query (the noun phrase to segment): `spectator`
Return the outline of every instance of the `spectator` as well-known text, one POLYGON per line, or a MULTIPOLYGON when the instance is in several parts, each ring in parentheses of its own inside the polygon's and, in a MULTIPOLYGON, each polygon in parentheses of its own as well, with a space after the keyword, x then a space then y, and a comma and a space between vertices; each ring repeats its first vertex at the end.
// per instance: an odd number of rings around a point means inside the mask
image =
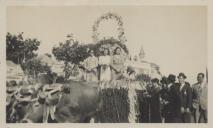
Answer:
POLYGON ((205 75, 203 73, 199 73, 197 76, 197 81, 199 81, 192 86, 193 91, 192 100, 192 115, 193 120, 195 123, 199 123, 203 122, 207 123, 207 96, 208 88, 207 84, 204 80, 205 75))
POLYGON ((84 72, 85 76, 84 74, 85 79, 84 77, 85 80, 90 82, 93 81, 98 81, 97 69, 98 65, 98 59, 94 56, 94 52, 93 50, 89 50, 89 52, 90 56, 84 60, 83 65, 84 72))
POLYGON ((112 57, 112 62, 111 66, 112 70, 111 69, 112 73, 112 79, 117 80, 119 77, 120 79, 120 77, 124 71, 124 64, 125 58, 122 54, 121 52, 121 48, 119 47, 117 47, 114 52, 114 55, 112 57))
POLYGON ((104 51, 104 55, 99 57, 100 74, 100 81, 110 81, 111 79, 111 72, 110 68, 111 58, 109 54, 110 54, 109 49, 106 49, 105 47, 104 51))
POLYGON ((152 84, 151 90, 150 95, 151 93, 150 106, 150 119, 151 123, 160 123, 161 121, 160 105, 160 91, 161 89, 159 84, 159 80, 156 78, 155 78, 151 80, 152 84))
POLYGON ((184 73, 179 73, 178 78, 179 82, 173 87, 172 88, 173 97, 172 97, 174 101, 173 109, 175 116, 175 120, 174 118, 175 123, 189 123, 191 122, 191 118, 189 117, 191 116, 190 111, 191 106, 192 102, 192 90, 189 83, 184 81, 187 78, 184 73))

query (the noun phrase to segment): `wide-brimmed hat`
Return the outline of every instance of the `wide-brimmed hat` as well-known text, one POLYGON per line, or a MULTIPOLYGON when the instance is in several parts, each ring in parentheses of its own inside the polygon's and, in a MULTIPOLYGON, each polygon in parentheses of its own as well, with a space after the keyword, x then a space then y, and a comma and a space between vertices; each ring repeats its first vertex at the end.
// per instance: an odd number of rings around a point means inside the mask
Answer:
POLYGON ((6 91, 8 94, 12 94, 14 92, 18 89, 17 84, 15 81, 12 81, 8 82, 6 87, 6 91))
POLYGON ((19 95, 26 96, 30 96, 34 93, 33 92, 31 89, 23 88, 22 88, 19 93, 21 94, 19 95))
POLYGON ((7 84, 7 87, 13 87, 17 86, 17 82, 14 80, 10 80, 12 81, 7 82, 6 86, 7 84))
POLYGON ((179 73, 178 78, 183 77, 185 80, 187 78, 185 74, 183 73, 179 73))

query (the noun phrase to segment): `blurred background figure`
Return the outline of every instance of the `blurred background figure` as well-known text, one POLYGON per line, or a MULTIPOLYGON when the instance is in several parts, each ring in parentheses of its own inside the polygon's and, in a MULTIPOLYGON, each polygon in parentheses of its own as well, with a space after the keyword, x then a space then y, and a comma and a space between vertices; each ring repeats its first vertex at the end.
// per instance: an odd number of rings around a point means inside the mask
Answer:
POLYGON ((104 55, 99 57, 100 74, 100 81, 110 81, 111 79, 111 69, 110 71, 111 58, 109 54, 110 54, 109 49, 105 48, 104 51, 104 55))
POLYGON ((166 88, 162 89, 162 94, 161 94, 163 106, 162 116, 163 115, 165 119, 164 122, 167 123, 175 123, 175 116, 176 118, 175 109, 175 102, 176 102, 174 98, 175 98, 174 93, 172 93, 172 88, 175 86, 176 76, 172 74, 170 74, 167 79, 163 81, 167 85, 166 88))
POLYGON ((161 115, 160 108, 161 110, 160 105, 160 91, 161 89, 159 83, 159 79, 155 78, 151 80, 152 84, 150 92, 151 97, 150 102, 150 122, 153 123, 161 123, 161 115))
POLYGON ((204 79, 205 76, 204 73, 199 73, 197 76, 197 83, 195 83, 192 87, 193 92, 192 95, 192 116, 193 120, 192 121, 196 123, 207 123, 207 99, 208 87, 207 83, 204 79))
POLYGON ((167 86, 168 82, 167 83, 168 80, 166 76, 163 76, 160 81, 161 90, 160 93, 161 109, 162 122, 165 122, 166 115, 168 110, 168 107, 167 107, 169 95, 167 86))
POLYGON ((192 90, 189 83, 184 80, 187 78, 184 73, 179 73, 178 77, 179 83, 177 85, 178 87, 176 91, 177 91, 176 93, 178 94, 180 101, 179 103, 177 98, 176 101, 176 105, 179 106, 179 110, 180 110, 178 114, 179 117, 179 114, 181 118, 181 122, 184 123, 190 123, 191 121, 191 114, 190 110, 192 102, 192 90))
POLYGON ((112 75, 112 79, 117 80, 119 77, 120 79, 120 77, 124 71, 124 66, 125 58, 122 54, 121 52, 121 48, 119 47, 117 47, 114 51, 114 55, 112 57, 112 62, 111 66, 112 70, 111 71, 112 75))

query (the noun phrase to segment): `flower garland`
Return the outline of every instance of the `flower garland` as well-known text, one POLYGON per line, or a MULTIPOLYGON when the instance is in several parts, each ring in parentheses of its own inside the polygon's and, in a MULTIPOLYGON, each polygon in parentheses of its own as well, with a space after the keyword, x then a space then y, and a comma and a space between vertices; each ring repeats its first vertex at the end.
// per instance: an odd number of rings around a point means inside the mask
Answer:
POLYGON ((101 90, 101 94, 103 101, 103 106, 104 106, 99 114, 100 122, 109 123, 120 123, 122 122, 136 123, 138 119, 137 119, 139 115, 138 100, 136 90, 145 90, 145 84, 138 81, 121 80, 117 80, 115 81, 105 82, 101 82, 100 85, 101 90))
POLYGON ((124 35, 124 31, 122 17, 117 15, 118 14, 115 14, 110 12, 108 13, 107 13, 98 18, 97 21, 96 20, 93 26, 93 35, 92 37, 95 43, 99 42, 100 40, 99 38, 100 32, 98 32, 99 24, 104 20, 111 20, 113 19, 117 21, 118 26, 117 31, 118 29, 118 37, 119 41, 123 43, 126 42, 126 39, 124 35))

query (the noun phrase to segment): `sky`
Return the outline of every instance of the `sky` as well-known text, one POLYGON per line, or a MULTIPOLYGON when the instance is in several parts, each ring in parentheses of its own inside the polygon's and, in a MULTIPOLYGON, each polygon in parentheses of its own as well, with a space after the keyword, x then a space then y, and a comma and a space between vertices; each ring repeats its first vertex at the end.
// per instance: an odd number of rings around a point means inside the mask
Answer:
MULTIPOLYGON (((29 38, 36 38, 41 41, 38 54, 51 53, 52 47, 60 42, 66 41, 66 35, 72 33, 77 40, 83 43, 93 43, 92 36, 92 27, 95 21, 102 15, 109 12, 114 13, 122 17, 124 30, 127 41, 126 43, 131 55, 137 55, 139 52, 142 45, 145 52, 145 60, 158 64, 163 75, 167 75, 171 73, 178 75, 179 72, 183 72, 188 76, 187 81, 192 83, 196 82, 196 77, 197 73, 206 71, 207 63, 207 8, 203 6, 48 6, 32 6, 28 7, 20 6, 11 6, 7 8, 7 31, 13 34, 24 32, 24 37, 29 38)), ((100 31, 100 38, 107 36, 113 36, 117 39, 117 22, 113 20, 101 22, 99 29, 100 31)))

